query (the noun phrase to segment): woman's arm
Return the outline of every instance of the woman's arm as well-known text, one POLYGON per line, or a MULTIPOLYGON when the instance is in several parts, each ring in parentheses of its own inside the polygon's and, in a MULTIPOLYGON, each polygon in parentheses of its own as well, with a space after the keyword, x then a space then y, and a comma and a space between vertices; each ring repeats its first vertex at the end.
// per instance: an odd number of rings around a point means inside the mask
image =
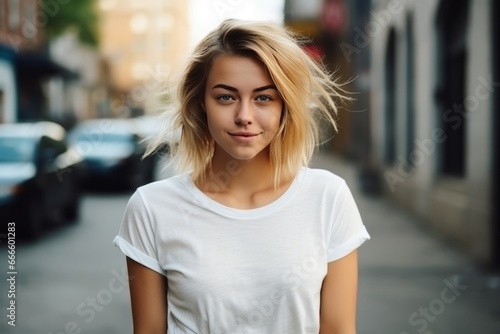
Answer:
POLYGON ((127 264, 129 279, 129 284, 130 292, 134 334, 167 334, 167 281, 164 276, 150 269, 127 257, 127 264))
POLYGON ((338 260, 328 263, 328 271, 323 283, 321 294, 320 317, 320 334, 356 334, 356 312, 357 290, 358 271, 357 256, 357 249, 346 256, 338 260))

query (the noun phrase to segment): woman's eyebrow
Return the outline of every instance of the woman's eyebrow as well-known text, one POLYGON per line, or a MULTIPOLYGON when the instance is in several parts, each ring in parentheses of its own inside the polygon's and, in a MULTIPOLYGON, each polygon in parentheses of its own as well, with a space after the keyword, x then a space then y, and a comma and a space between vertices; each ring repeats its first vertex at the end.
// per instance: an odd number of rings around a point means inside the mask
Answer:
POLYGON ((231 91, 237 92, 238 90, 237 88, 233 87, 223 84, 218 84, 214 86, 213 85, 212 89, 220 88, 231 91))
POLYGON ((264 86, 254 89, 253 92, 257 92, 262 91, 269 89, 273 89, 277 90, 276 86, 273 84, 268 85, 264 86))
MULTIPOLYGON (((218 84, 214 86, 213 85, 212 89, 220 88, 231 91, 238 92, 238 89, 234 87, 223 84, 218 84)), ((277 90, 276 86, 273 84, 269 84, 271 85, 268 85, 260 87, 254 89, 253 92, 258 92, 263 91, 269 89, 275 89, 277 90)))

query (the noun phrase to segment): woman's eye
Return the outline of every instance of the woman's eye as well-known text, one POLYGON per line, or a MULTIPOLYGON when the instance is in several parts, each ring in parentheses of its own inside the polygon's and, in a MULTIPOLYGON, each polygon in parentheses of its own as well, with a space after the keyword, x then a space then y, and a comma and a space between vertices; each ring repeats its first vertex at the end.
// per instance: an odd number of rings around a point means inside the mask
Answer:
POLYGON ((272 98, 268 96, 262 95, 260 96, 259 96, 255 99, 259 102, 268 102, 272 100, 272 98))
POLYGON ((228 95, 221 95, 217 97, 217 99, 223 102, 228 102, 232 100, 233 99, 232 96, 228 95))

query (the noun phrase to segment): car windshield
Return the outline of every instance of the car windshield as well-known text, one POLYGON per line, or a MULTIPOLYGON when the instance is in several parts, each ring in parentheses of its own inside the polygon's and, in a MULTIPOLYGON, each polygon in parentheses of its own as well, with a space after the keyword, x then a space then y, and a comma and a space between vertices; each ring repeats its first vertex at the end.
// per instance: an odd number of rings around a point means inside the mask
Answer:
POLYGON ((119 144, 129 144, 133 143, 133 136, 129 133, 107 133, 95 134, 91 132, 87 133, 85 132, 81 132, 75 137, 76 141, 81 142, 88 142, 98 144, 98 143, 119 144))
POLYGON ((35 141, 33 138, 11 137, 0 137, 0 163, 9 163, 28 162, 33 160, 34 156, 35 145, 35 141))

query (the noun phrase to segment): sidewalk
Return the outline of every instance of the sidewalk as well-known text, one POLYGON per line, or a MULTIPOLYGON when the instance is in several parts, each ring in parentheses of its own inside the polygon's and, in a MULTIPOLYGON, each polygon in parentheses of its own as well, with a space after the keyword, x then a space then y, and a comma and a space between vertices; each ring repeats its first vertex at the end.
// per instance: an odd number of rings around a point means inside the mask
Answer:
POLYGON ((359 249, 358 334, 500 334, 500 276, 482 272, 472 261, 423 227, 416 218, 382 197, 367 197, 359 191, 356 167, 333 155, 319 154, 313 161, 312 167, 327 169, 344 178, 352 191, 371 238, 359 249))

